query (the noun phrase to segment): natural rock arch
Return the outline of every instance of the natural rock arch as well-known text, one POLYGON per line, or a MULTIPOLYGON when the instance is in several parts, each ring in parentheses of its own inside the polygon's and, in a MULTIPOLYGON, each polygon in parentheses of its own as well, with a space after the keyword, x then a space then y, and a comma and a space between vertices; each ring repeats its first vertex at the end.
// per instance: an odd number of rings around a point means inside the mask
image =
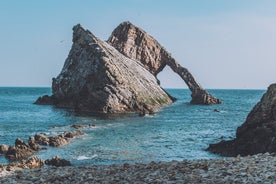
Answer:
POLYGON ((201 86, 195 79, 188 69, 180 65, 163 46, 160 45, 155 39, 140 28, 127 21, 120 24, 112 33, 107 42, 114 47, 120 52, 126 56, 139 62, 143 64, 145 68, 149 70, 153 75, 157 76, 157 74, 163 70, 166 65, 168 66, 183 79, 186 84, 192 92, 191 96, 192 96, 191 104, 202 104, 207 105, 216 104, 220 104, 222 101, 214 97, 201 87, 201 86))
POLYGON ((175 99, 161 88, 156 77, 157 74, 162 71, 165 66, 168 66, 182 78, 188 86, 192 93, 191 104, 214 104, 221 103, 221 101, 212 96, 203 89, 196 81, 189 71, 178 63, 175 60, 156 40, 141 29, 128 22, 124 22, 115 29, 107 42, 103 41, 84 28, 79 24, 73 27, 73 43, 69 54, 59 75, 53 79, 52 86, 52 96, 44 96, 37 99, 36 104, 52 105, 62 108, 70 108, 84 112, 117 113, 134 112, 138 112, 142 114, 148 114, 153 113, 161 107, 171 104, 175 99))

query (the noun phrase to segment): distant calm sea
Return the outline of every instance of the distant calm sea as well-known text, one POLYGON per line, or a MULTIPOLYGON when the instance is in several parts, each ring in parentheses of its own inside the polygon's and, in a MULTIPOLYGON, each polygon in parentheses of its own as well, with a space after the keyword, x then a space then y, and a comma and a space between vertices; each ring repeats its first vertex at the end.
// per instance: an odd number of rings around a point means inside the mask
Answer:
MULTIPOLYGON (((162 109, 153 116, 140 117, 135 114, 116 115, 108 116, 99 115, 81 116, 67 110, 59 109, 49 106, 42 106, 34 105, 33 102, 40 96, 46 94, 51 94, 51 88, 0 88, 0 144, 4 144, 13 145, 16 138, 20 138, 27 142, 28 137, 42 132, 51 135, 56 135, 66 131, 72 131, 71 124, 79 124, 83 125, 94 124, 95 127, 83 130, 86 135, 73 139, 71 144, 60 148, 51 148, 41 151, 37 154, 40 158, 45 159, 58 155, 71 161, 74 165, 97 164, 111 164, 159 161, 164 161, 190 159, 216 158, 218 156, 205 151, 210 143, 215 143, 223 139, 232 139, 235 135, 236 128, 244 122, 247 115, 252 108, 260 99, 265 90, 208 90, 215 96, 223 100, 224 104, 209 106, 189 105, 190 97, 190 92, 186 89, 167 89, 170 94, 178 99, 175 103, 162 109), (221 112, 213 112, 216 108, 221 112)), ((4 157, 0 155, 0 163, 7 163, 4 157)))

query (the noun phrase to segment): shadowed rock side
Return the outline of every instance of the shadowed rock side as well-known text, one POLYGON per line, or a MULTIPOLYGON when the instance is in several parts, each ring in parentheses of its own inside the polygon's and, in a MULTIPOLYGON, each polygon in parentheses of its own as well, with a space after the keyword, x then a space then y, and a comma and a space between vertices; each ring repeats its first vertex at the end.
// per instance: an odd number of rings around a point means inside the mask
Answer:
POLYGON ((212 152, 227 156, 235 156, 239 154, 243 156, 244 155, 251 155, 259 153, 272 152, 276 152, 276 83, 269 86, 267 92, 263 96, 260 102, 258 102, 252 110, 247 117, 246 121, 237 129, 236 136, 234 140, 227 141, 223 141, 219 143, 210 145, 208 150, 212 152))
POLYGON ((73 29, 73 44, 67 59, 61 72, 56 78, 53 78, 52 89, 53 94, 51 97, 43 96, 37 100, 36 104, 53 104, 58 107, 73 108, 77 110, 83 111, 111 113, 134 112, 139 112, 143 114, 148 114, 153 112, 161 107, 172 103, 173 101, 159 85, 155 77, 139 63, 123 55, 114 48, 105 42, 95 37, 90 31, 86 30, 80 25, 76 25, 73 29))
POLYGON ((129 22, 123 22, 114 30, 108 40, 108 43, 114 47, 120 52, 130 58, 136 60, 140 62, 144 65, 146 69, 156 76, 167 65, 184 80, 187 85, 192 93, 192 97, 191 104, 201 104, 208 105, 215 104, 219 104, 222 102, 220 100, 214 97, 207 92, 197 83, 195 79, 189 71, 178 63, 174 59, 169 52, 167 52, 165 48, 160 45, 155 39, 140 28, 137 27, 129 22))

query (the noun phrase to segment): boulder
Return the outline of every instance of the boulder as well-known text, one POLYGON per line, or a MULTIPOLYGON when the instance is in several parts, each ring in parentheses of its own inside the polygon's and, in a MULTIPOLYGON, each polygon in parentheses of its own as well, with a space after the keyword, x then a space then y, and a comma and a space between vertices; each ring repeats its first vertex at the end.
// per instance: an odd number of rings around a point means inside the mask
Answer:
POLYGON ((23 163, 18 166, 21 167, 25 169, 33 169, 42 167, 44 165, 44 161, 43 160, 38 158, 39 157, 33 157, 27 160, 28 161, 23 161, 23 163))
POLYGON ((45 164, 48 165, 50 165, 58 167, 71 166, 71 165, 70 161, 64 160, 66 159, 61 159, 60 157, 56 156, 50 159, 45 160, 45 164))
POLYGON ((43 145, 48 146, 49 144, 49 138, 45 135, 47 134, 39 133, 41 134, 37 134, 34 136, 35 142, 36 143, 40 145, 43 145))
MULTIPOLYGON (((79 24, 73 27, 73 43, 72 47, 61 72, 57 77, 53 79, 52 86, 52 90, 53 94, 51 98, 55 99, 53 103, 56 107, 67 108, 71 108, 80 111, 84 111, 106 113, 114 113, 137 112, 144 114, 149 114, 164 106, 171 104, 173 100, 159 85, 155 76, 136 61, 125 56, 119 52, 112 46, 96 37, 88 30, 85 29, 79 24)), ((38 104, 45 104, 42 99, 38 104)))
POLYGON ((8 145, 2 144, 0 146, 0 154, 6 154, 7 150, 8 152, 9 146, 8 145))
POLYGON ((242 155, 242 156, 268 152, 276 152, 276 83, 269 86, 267 91, 260 100, 251 111, 247 117, 246 121, 237 129, 236 136, 235 140, 226 141, 222 141, 216 144, 213 144, 209 146, 208 150, 212 152, 227 156, 233 156, 242 155))
POLYGON ((77 136, 84 135, 84 133, 80 131, 74 131, 72 132, 65 132, 62 134, 61 135, 62 137, 69 138, 73 138, 77 136))
POLYGON ((150 35, 140 28, 136 26, 129 22, 123 22, 114 30, 108 40, 108 43, 118 50, 120 52, 126 56, 130 58, 135 60, 140 63, 150 72, 155 76, 163 70, 165 66, 169 66, 172 70, 182 78, 192 92, 192 97, 191 104, 200 104, 207 105, 218 104, 222 103, 222 101, 214 97, 201 87, 201 86, 195 79, 188 69, 181 66, 161 44, 150 35))
POLYGON ((67 145, 69 143, 69 139, 65 137, 61 136, 57 136, 55 137, 49 137, 49 146, 56 147, 67 145))
POLYGON ((28 143, 31 148, 36 151, 39 151, 40 147, 38 143, 36 141, 34 137, 29 137, 28 143))

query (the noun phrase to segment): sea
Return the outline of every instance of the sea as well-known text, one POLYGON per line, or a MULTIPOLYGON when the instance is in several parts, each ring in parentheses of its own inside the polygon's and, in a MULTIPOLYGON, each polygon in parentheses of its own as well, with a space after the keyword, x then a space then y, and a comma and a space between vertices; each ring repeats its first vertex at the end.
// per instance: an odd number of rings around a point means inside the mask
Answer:
MULTIPOLYGON (((235 138, 236 129, 244 122, 248 114, 264 93, 264 90, 207 90, 213 95, 223 101, 223 104, 207 106, 201 105, 190 105, 191 95, 189 89, 165 89, 168 93, 177 98, 176 102, 159 110, 155 114, 142 117, 137 114, 80 114, 68 109, 60 109, 50 106, 33 104, 38 97, 46 94, 51 95, 51 88, 29 88, 0 87, 0 144, 13 145, 17 137, 27 142, 28 138, 38 133, 45 133, 50 136, 57 135, 66 131, 73 131, 72 125, 96 125, 82 130, 86 134, 72 139, 70 144, 57 148, 49 147, 45 150, 40 151, 35 155, 45 160, 51 158, 57 155, 70 161, 74 165, 106 165, 128 163, 148 163, 152 161, 193 160, 218 158, 221 156, 205 151, 209 144, 216 143, 222 140, 227 140, 235 138)), ((8 163, 4 156, 0 154, 0 164, 4 164, 8 163)))

